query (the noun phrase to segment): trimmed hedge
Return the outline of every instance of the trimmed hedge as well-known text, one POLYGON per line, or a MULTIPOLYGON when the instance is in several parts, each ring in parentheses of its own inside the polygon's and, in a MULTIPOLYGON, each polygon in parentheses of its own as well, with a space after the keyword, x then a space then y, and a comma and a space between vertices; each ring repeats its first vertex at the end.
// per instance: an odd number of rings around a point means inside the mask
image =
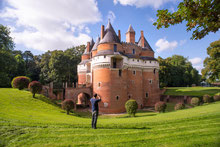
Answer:
POLYGON ((199 98, 197 97, 193 97, 191 100, 191 105, 196 106, 198 106, 200 102, 199 98))
POLYGON ((155 106, 155 110, 161 113, 162 111, 164 113, 166 109, 167 106, 165 102, 160 101, 156 103, 155 106))
POLYGON ((133 116, 134 117, 136 113, 138 106, 137 102, 136 101, 136 100, 131 99, 127 101, 125 105, 126 110, 129 115, 129 116, 133 116))
POLYGON ((177 103, 175 106, 175 110, 178 110, 185 109, 185 104, 183 103, 177 103))
POLYGON ((65 99, 62 103, 62 109, 66 110, 66 112, 68 115, 70 111, 74 108, 74 104, 73 100, 69 99, 65 99))
POLYGON ((28 88, 28 86, 30 82, 30 78, 25 76, 20 76, 13 78, 13 79, 11 83, 12 88, 19 88, 17 89, 21 90, 25 88, 28 88))
POLYGON ((203 96, 203 102, 205 103, 209 103, 213 102, 213 100, 211 96, 207 94, 203 96))
POLYGON ((220 101, 220 93, 216 93, 213 97, 214 101, 220 101))
POLYGON ((28 87, 32 94, 33 94, 33 98, 35 98, 35 94, 38 93, 40 93, 42 90, 42 84, 40 82, 36 81, 32 81, 29 85, 28 87))

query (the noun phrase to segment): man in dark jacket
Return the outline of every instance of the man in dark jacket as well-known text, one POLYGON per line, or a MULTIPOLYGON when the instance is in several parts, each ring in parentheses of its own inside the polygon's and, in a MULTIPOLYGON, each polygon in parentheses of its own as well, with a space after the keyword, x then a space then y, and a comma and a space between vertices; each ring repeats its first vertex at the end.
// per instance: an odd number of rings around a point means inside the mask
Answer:
POLYGON ((90 100, 92 107, 92 128, 96 129, 96 125, 98 117, 98 110, 99 112, 98 102, 102 101, 101 100, 101 98, 96 94, 94 94, 94 97, 90 99, 90 100))

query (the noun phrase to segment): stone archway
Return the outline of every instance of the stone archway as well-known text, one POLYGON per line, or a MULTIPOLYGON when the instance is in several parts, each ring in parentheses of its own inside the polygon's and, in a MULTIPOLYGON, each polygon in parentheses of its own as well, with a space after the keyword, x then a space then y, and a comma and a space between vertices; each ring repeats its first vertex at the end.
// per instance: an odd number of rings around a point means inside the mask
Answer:
POLYGON ((91 96, 88 94, 81 92, 83 93, 79 93, 79 95, 77 97, 77 103, 76 103, 79 108, 90 108, 91 107, 90 100, 91 96))

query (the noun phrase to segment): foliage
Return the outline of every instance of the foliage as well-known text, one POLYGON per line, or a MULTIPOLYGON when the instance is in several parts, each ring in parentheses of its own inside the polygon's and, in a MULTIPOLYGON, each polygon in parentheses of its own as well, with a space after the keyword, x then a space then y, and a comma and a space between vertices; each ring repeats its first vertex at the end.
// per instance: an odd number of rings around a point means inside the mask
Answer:
POLYGON ((185 104, 183 103, 177 103, 175 106, 175 110, 180 110, 185 108, 185 104))
POLYGON ((75 112, 71 115, 65 115, 61 109, 56 106, 46 103, 43 101, 39 100, 39 97, 50 100, 40 94, 36 99, 32 99, 32 94, 27 91, 20 91, 16 89, 8 88, 1 88, 0 91, 0 119, 1 117, 0 126, 0 141, 5 143, 3 146, 117 146, 174 146, 178 144, 178 146, 219 146, 219 137, 220 126, 219 126, 220 110, 219 112, 220 102, 213 103, 212 105, 207 105, 190 109, 185 109, 181 111, 177 111, 162 114, 153 112, 137 112, 135 118, 126 117, 128 114, 112 115, 99 115, 97 130, 90 129, 91 127, 91 116, 89 119, 76 116, 75 112), (55 137, 60 139, 58 140, 53 138, 55 137), (74 138, 74 142, 71 138, 74 138))
POLYGON ((74 103, 73 100, 69 99, 65 99, 62 103, 62 109, 66 110, 66 112, 69 116, 70 109, 71 111, 74 107, 74 103))
POLYGON ((220 87, 168 87, 165 92, 164 95, 168 95, 181 96, 185 96, 185 95, 189 96, 193 96, 200 97, 206 94, 208 94, 212 96, 216 94, 219 90, 220 92, 220 87))
POLYGON ((155 106, 155 110, 161 113, 162 111, 164 113, 166 109, 167 106, 165 102, 160 101, 156 103, 155 106))
POLYGON ((216 93, 213 97, 214 101, 220 101, 220 92, 218 93, 216 93))
POLYGON ((209 95, 207 94, 203 96, 203 102, 205 103, 209 103, 213 102, 213 98, 209 95))
POLYGON ((159 29, 163 27, 167 28, 171 25, 173 25, 181 23, 185 20, 187 22, 186 27, 187 27, 187 31, 190 31, 195 28, 192 35, 191 39, 196 39, 194 40, 200 39, 206 36, 210 32, 214 32, 214 33, 218 31, 220 26, 219 16, 220 12, 220 5, 218 0, 183 0, 183 2, 180 2, 178 6, 178 10, 177 11, 172 13, 167 10, 159 10, 157 11, 157 15, 158 19, 156 20, 158 21, 153 24, 159 29))
POLYGON ((194 67, 193 69, 191 62, 188 61, 188 59, 182 56, 178 55, 174 55, 171 57, 167 57, 169 58, 164 59, 159 56, 158 59, 158 61, 160 65, 159 75, 160 87, 167 87, 165 86, 171 87, 190 86, 193 84, 194 84, 198 85, 200 82, 200 76, 198 72, 194 67))
POLYGON ((201 103, 200 102, 199 98, 195 97, 194 96, 191 100, 191 105, 196 106, 197 106, 201 103))
POLYGON ((85 50, 85 46, 83 45, 75 47, 73 47, 68 49, 64 51, 57 50, 53 51, 49 51, 42 55, 41 61, 40 61, 39 65, 41 69, 40 76, 40 78, 43 83, 47 83, 52 82, 52 81, 56 83, 69 82, 69 83, 76 82, 77 80, 77 65, 81 60, 81 56, 84 50, 85 50))
POLYGON ((35 98, 35 94, 38 93, 40 93, 42 90, 42 86, 40 82, 36 81, 32 81, 31 84, 30 82, 28 87, 31 92, 32 92, 33 96, 33 98, 35 98))
POLYGON ((2 25, 1 23, 0 26, 0 51, 4 50, 5 51, 9 51, 13 50, 14 46, 14 42, 13 41, 11 36, 10 38, 10 32, 9 28, 6 28, 8 27, 2 25))
POLYGON ((28 88, 28 86, 30 82, 30 78, 25 76, 20 76, 13 78, 13 79, 11 83, 12 87, 15 88, 19 88, 17 89, 21 90, 25 88, 28 88))
POLYGON ((209 57, 205 57, 207 58, 204 60, 204 67, 206 68, 202 69, 202 76, 207 79, 207 82, 212 83, 210 82, 215 82, 220 80, 220 40, 217 41, 214 42, 213 41, 207 49, 207 53, 209 57))
POLYGON ((136 113, 138 106, 138 105, 136 101, 136 100, 131 99, 129 100, 125 103, 125 107, 127 112, 129 115, 129 116, 133 116, 134 117, 136 113))

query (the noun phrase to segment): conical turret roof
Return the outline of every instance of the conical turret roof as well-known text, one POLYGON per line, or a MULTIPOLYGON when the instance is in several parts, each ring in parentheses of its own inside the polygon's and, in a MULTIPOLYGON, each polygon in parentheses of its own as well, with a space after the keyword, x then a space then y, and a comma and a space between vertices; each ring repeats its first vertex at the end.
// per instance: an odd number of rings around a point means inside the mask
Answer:
POLYGON ((131 24, 130 24, 128 29, 127 32, 127 33, 130 32, 135 32, 131 24))
POLYGON ((90 45, 89 52, 87 52, 87 46, 83 54, 89 54, 89 53, 92 49, 95 43, 94 42, 93 37, 90 42, 90 45))
POLYGON ((92 49, 92 51, 97 50, 97 47, 100 41, 100 37, 98 37, 92 49))
POLYGON ((107 26, 105 30, 105 34, 103 38, 100 42, 101 43, 120 43, 120 41, 113 28, 110 22, 111 21, 109 21, 107 26))
MULTIPOLYGON (((144 36, 144 47, 142 48, 147 49, 149 49, 147 50, 153 51, 151 47, 145 38, 144 36)), ((141 37, 140 37, 138 41, 138 45, 141 46, 142 46, 141 37)))

